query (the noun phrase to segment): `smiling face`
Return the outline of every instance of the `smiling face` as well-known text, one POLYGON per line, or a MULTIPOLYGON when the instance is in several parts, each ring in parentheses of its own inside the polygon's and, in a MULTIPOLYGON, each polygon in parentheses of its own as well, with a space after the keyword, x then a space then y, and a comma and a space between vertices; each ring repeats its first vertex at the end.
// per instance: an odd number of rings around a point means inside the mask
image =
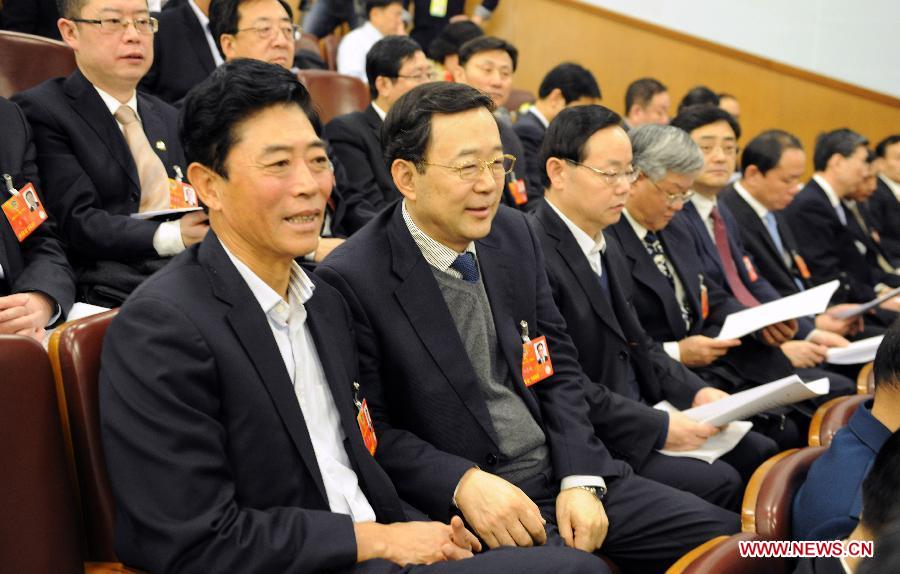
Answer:
MULTIPOLYGON (((493 173, 491 169, 482 170, 473 181, 464 181, 455 169, 427 164, 421 173, 409 161, 397 159, 392 167, 395 182, 405 197, 410 214, 417 225, 432 238, 458 252, 463 252, 470 242, 487 236, 499 205, 504 177, 493 173)), ((502 156, 503 150, 496 120, 486 108, 480 107, 455 114, 436 114, 431 121, 431 134, 425 156, 425 162, 447 166, 460 166, 476 163, 480 160, 490 161, 502 156)))
POLYGON ((713 196, 727 184, 736 166, 737 148, 735 133, 726 120, 721 120, 705 125, 693 130, 690 135, 703 154, 704 158, 704 166, 702 171, 695 181, 693 189, 697 192, 707 196, 713 196))
POLYGON ((323 173, 324 144, 316 135, 304 111, 296 105, 278 105, 261 110, 234 127, 235 142, 226 159, 227 179, 216 174, 202 200, 210 207, 211 227, 224 243, 253 270, 274 266, 289 265, 291 260, 315 250, 321 228, 326 200, 324 189, 332 181, 330 171, 320 180, 315 173, 323 173))
POLYGON ((221 34, 220 41, 226 60, 238 58, 250 58, 278 65, 290 69, 293 63, 294 49, 292 22, 284 8, 277 0, 253 0, 239 4, 238 9, 238 32, 234 34, 221 34))
MULTIPOLYGON (((153 60, 153 33, 140 33, 133 25, 117 30, 106 30, 95 24, 61 19, 59 26, 63 39, 75 52, 78 67, 90 82, 123 102, 129 99, 141 78, 148 72, 153 60)), ((138 18, 149 18, 147 0, 89 0, 82 8, 78 17, 82 19, 102 19, 117 18, 128 21, 138 18)))
POLYGON ((489 95, 492 99, 495 106, 503 107, 509 98, 514 71, 512 57, 504 50, 488 50, 471 56, 464 67, 455 69, 454 74, 456 81, 467 84, 489 95))

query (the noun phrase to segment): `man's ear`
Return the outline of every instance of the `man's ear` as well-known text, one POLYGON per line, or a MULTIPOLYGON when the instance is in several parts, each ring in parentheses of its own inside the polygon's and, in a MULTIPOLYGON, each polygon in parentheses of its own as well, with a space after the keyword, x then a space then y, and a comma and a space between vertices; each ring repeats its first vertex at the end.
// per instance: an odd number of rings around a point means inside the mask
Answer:
POLYGON ((408 160, 400 159, 395 159, 391 166, 391 174, 395 185, 400 193, 407 199, 411 201, 416 201, 416 188, 415 181, 419 174, 414 163, 408 160))
POLYGON ((453 76, 455 82, 460 83, 466 83, 467 77, 465 71, 463 67, 457 65, 457 66, 453 68, 452 72, 453 76))
POLYGON ((221 209, 221 199, 222 177, 209 168, 197 162, 193 162, 188 167, 187 174, 190 185, 194 188, 203 204, 207 206, 213 211, 217 211, 221 209))
POLYGON ((560 189, 564 187, 568 174, 566 168, 566 161, 556 157, 549 157, 545 165, 546 172, 550 181, 549 189, 560 189))
POLYGON ((64 18, 60 18, 57 22, 57 26, 60 32, 62 40, 73 49, 77 51, 78 43, 78 35, 76 29, 76 23, 64 18))
POLYGON ((235 58, 237 50, 235 45, 236 41, 234 34, 221 34, 219 38, 219 43, 225 60, 227 61, 235 58))

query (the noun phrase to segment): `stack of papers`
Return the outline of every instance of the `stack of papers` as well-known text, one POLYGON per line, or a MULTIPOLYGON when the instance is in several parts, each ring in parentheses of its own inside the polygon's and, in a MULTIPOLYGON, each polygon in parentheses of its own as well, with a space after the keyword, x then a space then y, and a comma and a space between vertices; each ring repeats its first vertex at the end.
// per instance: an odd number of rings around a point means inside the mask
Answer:
POLYGON ((827 351, 826 359, 827 363, 845 365, 867 363, 874 360, 878 348, 885 335, 882 335, 853 342, 846 347, 838 348, 839 347, 831 348, 827 351))
POLYGON ((900 286, 866 303, 841 311, 831 313, 829 314, 838 319, 845 319, 861 315, 867 311, 896 296, 900 295, 900 286))
POLYGON ((825 311, 832 296, 839 286, 839 281, 835 280, 814 288, 767 303, 731 314, 727 317, 719 334, 716 338, 720 340, 736 339, 755 332, 770 325, 800 317, 815 315, 825 311))
MULTIPOLYGON (((710 464, 734 448, 752 428, 753 423, 746 421, 736 421, 730 423, 718 433, 710 438, 698 449, 687 451, 659 450, 659 452, 667 456, 693 458, 701 460, 710 464)), ((666 401, 662 401, 653 407, 668 412, 679 410, 666 401)))

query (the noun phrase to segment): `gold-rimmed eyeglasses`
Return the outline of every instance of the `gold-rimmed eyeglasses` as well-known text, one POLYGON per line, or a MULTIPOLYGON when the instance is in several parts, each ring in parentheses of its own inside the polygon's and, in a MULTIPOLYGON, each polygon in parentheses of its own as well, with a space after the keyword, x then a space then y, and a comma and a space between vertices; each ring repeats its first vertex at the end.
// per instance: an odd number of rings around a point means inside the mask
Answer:
POLYGON ((516 161, 516 157, 510 154, 505 154, 491 160, 485 160, 477 159, 472 162, 459 165, 447 165, 429 162, 422 160, 419 164, 455 170, 458 174, 461 180, 469 182, 477 180, 486 169, 489 169, 492 176, 496 179, 500 179, 512 172, 516 161))
POLYGON ((73 22, 96 25, 100 28, 101 33, 108 34, 122 33, 127 29, 129 25, 133 25, 137 32, 147 35, 157 33, 160 24, 156 18, 148 16, 139 16, 130 19, 113 17, 95 19, 75 18, 69 19, 73 22))
POLYGON ((666 195, 667 204, 671 206, 679 202, 685 203, 694 195, 694 191, 688 190, 680 194, 676 194, 670 193, 660 188, 651 178, 647 177, 647 181, 649 181, 654 188, 666 195))
POLYGON ((296 25, 290 25, 276 26, 269 24, 250 27, 235 30, 236 32, 255 31, 259 39, 264 40, 268 40, 272 39, 276 32, 280 32, 285 39, 295 41, 299 41, 302 35, 302 30, 300 26, 296 25))
POLYGON ((606 184, 610 186, 614 185, 620 180, 624 181, 630 185, 636 181, 640 174, 640 170, 633 168, 629 171, 617 172, 606 171, 572 160, 567 159, 566 161, 573 165, 585 168, 597 175, 603 178, 606 184))

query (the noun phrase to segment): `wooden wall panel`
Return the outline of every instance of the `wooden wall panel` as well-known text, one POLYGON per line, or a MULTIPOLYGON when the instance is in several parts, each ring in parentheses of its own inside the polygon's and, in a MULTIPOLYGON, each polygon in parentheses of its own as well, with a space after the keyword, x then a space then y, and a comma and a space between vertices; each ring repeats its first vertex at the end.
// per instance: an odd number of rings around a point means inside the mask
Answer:
POLYGON ((572 0, 503 0, 487 26, 487 32, 503 37, 515 44, 521 53, 514 85, 535 93, 545 72, 562 61, 575 61, 592 70, 601 85, 604 104, 620 113, 624 111, 624 94, 628 84, 639 77, 654 76, 668 86, 672 100, 672 114, 685 91, 702 82, 716 91, 726 91, 736 95, 741 103, 742 142, 746 142, 761 131, 777 127, 797 134, 810 153, 817 133, 840 127, 849 127, 863 133, 874 143, 889 134, 900 132, 900 100, 663 28, 572 0))

